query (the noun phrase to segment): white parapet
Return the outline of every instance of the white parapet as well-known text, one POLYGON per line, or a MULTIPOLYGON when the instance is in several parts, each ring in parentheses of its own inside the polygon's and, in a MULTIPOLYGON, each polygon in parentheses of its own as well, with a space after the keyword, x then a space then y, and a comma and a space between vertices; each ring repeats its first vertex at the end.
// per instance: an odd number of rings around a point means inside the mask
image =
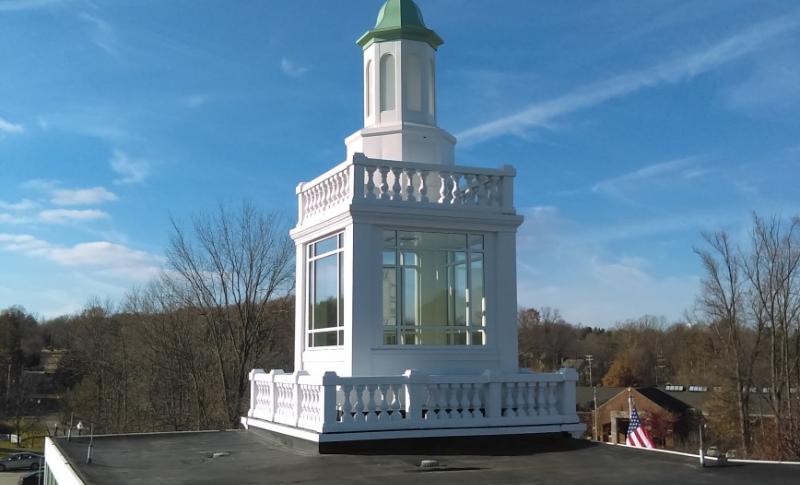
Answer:
POLYGON ((424 375, 410 371, 400 376, 366 377, 341 377, 331 372, 314 376, 301 373, 286 374, 279 370, 268 372, 258 369, 251 372, 251 407, 244 422, 258 427, 258 422, 272 423, 306 432, 302 437, 331 433, 359 433, 362 440, 369 435, 362 432, 470 429, 521 429, 540 426, 544 432, 563 431, 578 434, 584 429, 577 416, 575 391, 577 375, 574 369, 564 369, 555 373, 521 373, 506 375, 487 373, 469 376, 441 375, 424 375))
POLYGON ((357 152, 351 159, 335 167, 309 182, 299 184, 297 188, 298 202, 298 227, 321 220, 335 213, 337 209, 345 209, 352 205, 378 205, 445 209, 450 208, 499 214, 513 214, 513 179, 516 173, 514 168, 510 166, 495 169, 372 159, 357 152))

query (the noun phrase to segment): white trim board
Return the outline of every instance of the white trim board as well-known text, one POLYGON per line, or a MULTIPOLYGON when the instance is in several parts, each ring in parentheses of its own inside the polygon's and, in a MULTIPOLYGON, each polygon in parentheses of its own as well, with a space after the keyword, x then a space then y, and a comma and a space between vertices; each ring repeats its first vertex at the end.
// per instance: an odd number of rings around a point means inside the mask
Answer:
POLYGON ((460 437, 552 433, 566 432, 568 433, 583 432, 585 428, 582 423, 529 426, 454 428, 419 429, 401 430, 330 433, 318 433, 252 418, 242 417, 241 423, 247 428, 251 426, 317 443, 329 443, 353 441, 392 439, 447 437, 460 437))

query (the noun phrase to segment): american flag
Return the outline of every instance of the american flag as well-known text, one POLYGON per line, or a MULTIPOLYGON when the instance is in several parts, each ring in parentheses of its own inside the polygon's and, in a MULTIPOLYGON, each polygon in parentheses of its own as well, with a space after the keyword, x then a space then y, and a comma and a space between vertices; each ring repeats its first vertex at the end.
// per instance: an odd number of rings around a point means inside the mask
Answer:
POLYGON ((636 408, 632 406, 631 409, 631 416, 626 439, 626 445, 635 447, 646 448, 654 448, 653 442, 646 429, 641 424, 636 408))

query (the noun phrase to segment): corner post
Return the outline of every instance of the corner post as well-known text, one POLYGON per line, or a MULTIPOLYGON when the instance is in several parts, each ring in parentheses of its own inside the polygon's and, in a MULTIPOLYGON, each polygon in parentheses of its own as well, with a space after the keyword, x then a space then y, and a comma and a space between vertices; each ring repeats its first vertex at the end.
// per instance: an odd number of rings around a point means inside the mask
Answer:
POLYGON ((562 386, 560 411, 563 416, 571 416, 576 415, 576 387, 578 378, 577 371, 572 368, 562 368, 559 372, 563 377, 562 386))
POLYGON ((502 192, 502 209, 503 213, 512 214, 514 213, 514 179, 516 172, 512 165, 503 165, 502 192))
POLYGON ((502 383, 495 380, 493 373, 489 370, 487 370, 482 374, 486 377, 488 384, 488 390, 486 398, 486 418, 498 418, 502 416, 502 383))
POLYGON ((328 371, 323 374, 322 380, 323 392, 321 402, 322 410, 321 423, 319 431, 324 432, 336 424, 338 420, 337 397, 337 385, 339 378, 336 372, 328 371))
POLYGON ((361 153, 357 153, 353 155, 349 169, 349 192, 351 196, 351 203, 361 203, 365 196, 365 168, 364 163, 366 159, 365 155, 361 153))

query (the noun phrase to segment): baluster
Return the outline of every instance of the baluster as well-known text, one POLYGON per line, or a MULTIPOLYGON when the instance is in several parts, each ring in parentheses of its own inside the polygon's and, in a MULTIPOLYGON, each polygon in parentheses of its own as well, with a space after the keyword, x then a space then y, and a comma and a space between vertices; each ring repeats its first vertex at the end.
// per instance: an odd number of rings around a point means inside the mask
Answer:
POLYGON ((526 383, 522 382, 518 382, 516 385, 516 390, 517 394, 516 398, 517 410, 517 416, 526 416, 527 414, 526 410, 525 391, 526 383))
POLYGON ((376 167, 372 166, 368 167, 365 167, 366 186, 365 191, 365 198, 371 200, 376 199, 375 192, 375 188, 374 175, 376 171, 376 167))
POLYGON ((364 385, 354 385, 353 388, 354 388, 355 400, 353 407, 354 414, 353 417, 353 422, 360 422, 364 421, 364 413, 363 395, 364 385))
POLYGON ((430 171, 424 170, 418 170, 419 178, 420 182, 419 189, 419 203, 429 203, 430 201, 427 194, 427 179, 430 171))
POLYGON ((400 403, 398 397, 398 388, 394 385, 390 385, 387 391, 391 392, 391 399, 389 407, 391 411, 390 420, 395 421, 400 420, 402 417, 400 411, 400 403))
POLYGON ((472 416, 469 409, 470 405, 469 392, 471 385, 469 384, 461 384, 461 400, 460 405, 461 409, 460 416, 463 420, 472 416))
POLYGON ((450 202, 452 204, 462 204, 463 206, 462 196, 461 192, 459 188, 459 183, 461 179, 461 174, 451 173, 452 181, 452 194, 450 202))
POLYGON ((526 411, 528 416, 535 416, 538 414, 536 408, 536 400, 535 396, 534 391, 536 384, 535 382, 528 382, 526 385, 526 411))
POLYGON ((389 170, 393 176, 390 200, 402 200, 402 193, 400 175, 403 172, 397 167, 393 167, 389 170))
POLYGON ((341 388, 343 393, 342 412, 342 422, 353 422, 354 418, 352 412, 351 393, 354 386, 348 385, 342 385, 341 388))
POLYGON ((450 407, 449 416, 450 419, 454 419, 459 417, 458 409, 459 403, 457 394, 458 384, 450 384, 450 390, 449 409, 450 407))
POLYGON ((476 189, 475 185, 477 176, 473 174, 465 174, 464 177, 466 185, 464 192, 463 199, 463 204, 471 206, 476 204, 475 199, 476 193, 476 189))
POLYGON ((499 189, 500 185, 499 181, 499 177, 495 175, 491 175, 488 182, 487 186, 488 194, 488 206, 495 207, 500 205, 499 194, 499 189))
POLYGON ((488 199, 487 185, 489 180, 488 176, 484 175, 478 175, 477 200, 477 206, 489 206, 491 205, 487 199, 488 199))
POLYGON ((446 389, 441 388, 442 384, 433 384, 432 394, 434 401, 435 419, 447 419, 446 408, 446 389))
POLYGON ((452 179, 449 173, 444 171, 440 171, 439 174, 441 181, 440 191, 438 203, 442 204, 446 204, 450 203, 452 192, 450 185, 452 179))
POLYGON ((513 399, 511 387, 514 383, 504 383, 503 385, 505 389, 505 397, 504 399, 505 403, 503 415, 505 417, 512 417, 517 416, 513 408, 513 399))
POLYGON ((553 381, 548 383, 548 410, 550 415, 555 415, 559 414, 557 407, 556 387, 558 383, 553 381))
POLYGON ((541 381, 537 383, 537 404, 538 402, 537 410, 540 415, 547 415, 547 383, 541 381))
POLYGON ((387 398, 386 389, 384 385, 377 385, 376 389, 378 398, 376 404, 376 412, 378 420, 388 420, 387 409, 387 398))
POLYGON ((424 388, 426 392, 426 400, 423 406, 424 411, 425 411, 423 415, 425 420, 432 420, 436 419, 436 414, 434 409, 436 405, 435 391, 431 384, 427 384, 424 388))
POLYGON ((409 169, 403 169, 403 173, 405 177, 406 184, 405 185, 405 200, 409 202, 417 201, 414 193, 413 176, 415 174, 415 170, 409 169))
POLYGON ((482 384, 474 383, 472 386, 473 390, 471 406, 472 408, 472 418, 482 418, 483 414, 481 410, 482 402, 480 394, 481 392, 482 384))
POLYGON ((377 408, 375 398, 376 385, 365 385, 366 394, 366 398, 364 402, 365 421, 372 421, 376 419, 377 415, 377 408))
POLYGON ((388 179, 389 167, 382 166, 378 169, 380 176, 380 194, 379 199, 384 200, 389 200, 390 196, 389 192, 388 179))

